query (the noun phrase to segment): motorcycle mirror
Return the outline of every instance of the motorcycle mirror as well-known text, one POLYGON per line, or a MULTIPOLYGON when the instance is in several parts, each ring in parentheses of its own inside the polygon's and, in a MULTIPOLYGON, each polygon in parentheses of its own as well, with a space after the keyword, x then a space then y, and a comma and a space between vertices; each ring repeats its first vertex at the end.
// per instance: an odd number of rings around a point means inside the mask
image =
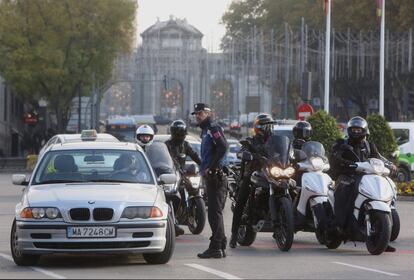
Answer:
POLYGON ((242 159, 244 161, 251 161, 253 160, 253 156, 250 152, 246 151, 243 151, 240 156, 241 156, 240 159, 242 159))
POLYGON ((185 167, 185 169, 186 175, 193 176, 197 175, 198 171, 198 168, 196 164, 190 164, 185 167))

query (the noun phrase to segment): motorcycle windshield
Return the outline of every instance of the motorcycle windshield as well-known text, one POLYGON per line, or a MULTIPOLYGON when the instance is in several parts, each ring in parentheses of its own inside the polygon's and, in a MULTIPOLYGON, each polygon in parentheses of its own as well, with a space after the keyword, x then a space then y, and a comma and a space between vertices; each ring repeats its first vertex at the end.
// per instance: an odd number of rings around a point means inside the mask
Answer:
POLYGON ((167 147, 164 143, 160 142, 153 142, 152 144, 146 147, 146 153, 149 160, 153 169, 157 176, 164 174, 175 174, 175 169, 174 164, 167 147))
POLYGON ((302 150, 306 155, 308 159, 314 157, 318 157, 323 159, 326 160, 326 156, 324 147, 323 146, 320 142, 313 141, 309 141, 309 142, 304 143, 302 147, 302 150))
POLYGON ((286 136, 280 135, 272 135, 268 140, 266 143, 265 148, 268 158, 277 163, 283 166, 287 166, 289 163, 290 157, 291 157, 290 153, 293 152, 291 145, 290 139, 286 136))

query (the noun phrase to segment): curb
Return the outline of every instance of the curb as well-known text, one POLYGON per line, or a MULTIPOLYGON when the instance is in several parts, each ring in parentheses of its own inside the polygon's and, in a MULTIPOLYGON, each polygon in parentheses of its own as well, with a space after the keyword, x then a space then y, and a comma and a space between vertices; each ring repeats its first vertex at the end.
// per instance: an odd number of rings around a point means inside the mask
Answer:
POLYGON ((414 196, 410 196, 398 195, 397 197, 397 201, 413 201, 414 203, 414 196))

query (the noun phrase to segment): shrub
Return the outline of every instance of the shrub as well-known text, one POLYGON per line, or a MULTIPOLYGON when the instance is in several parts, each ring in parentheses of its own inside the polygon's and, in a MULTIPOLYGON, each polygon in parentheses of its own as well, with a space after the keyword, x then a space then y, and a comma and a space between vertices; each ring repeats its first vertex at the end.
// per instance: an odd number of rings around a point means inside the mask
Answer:
POLYGON ((397 184, 398 195, 405 195, 414 196, 414 182, 399 182, 395 183, 397 184))
POLYGON ((313 134, 311 140, 321 142, 329 155, 331 150, 337 139, 344 138, 338 127, 335 118, 327 114, 325 111, 319 110, 314 114, 306 120, 311 124, 313 130, 313 134))
POLYGON ((368 140, 373 142, 377 147, 379 151, 382 155, 388 159, 392 159, 391 158, 392 153, 398 149, 398 146, 394 135, 389 125, 384 118, 384 117, 377 114, 373 114, 367 117, 368 126, 370 131, 370 135, 368 136, 368 140))

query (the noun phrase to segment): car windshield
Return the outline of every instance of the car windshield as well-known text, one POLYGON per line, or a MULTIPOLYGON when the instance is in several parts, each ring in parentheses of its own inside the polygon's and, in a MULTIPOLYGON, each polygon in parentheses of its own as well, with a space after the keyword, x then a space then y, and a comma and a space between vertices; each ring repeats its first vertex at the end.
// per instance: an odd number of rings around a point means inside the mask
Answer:
POLYGON ((241 145, 234 144, 230 144, 232 145, 229 145, 229 152, 232 153, 238 153, 240 151, 241 147, 241 145))
POLYGON ((35 185, 42 184, 63 183, 86 182, 118 182, 133 183, 154 184, 154 180, 149 166, 142 153, 138 151, 120 150, 92 150, 73 150, 51 151, 46 154, 42 160, 39 167, 36 171, 32 184, 35 185))
POLYGON ((280 136, 286 136, 290 139, 293 139, 293 133, 291 129, 287 130, 289 129, 284 130, 280 129, 281 130, 273 130, 273 135, 280 136))

